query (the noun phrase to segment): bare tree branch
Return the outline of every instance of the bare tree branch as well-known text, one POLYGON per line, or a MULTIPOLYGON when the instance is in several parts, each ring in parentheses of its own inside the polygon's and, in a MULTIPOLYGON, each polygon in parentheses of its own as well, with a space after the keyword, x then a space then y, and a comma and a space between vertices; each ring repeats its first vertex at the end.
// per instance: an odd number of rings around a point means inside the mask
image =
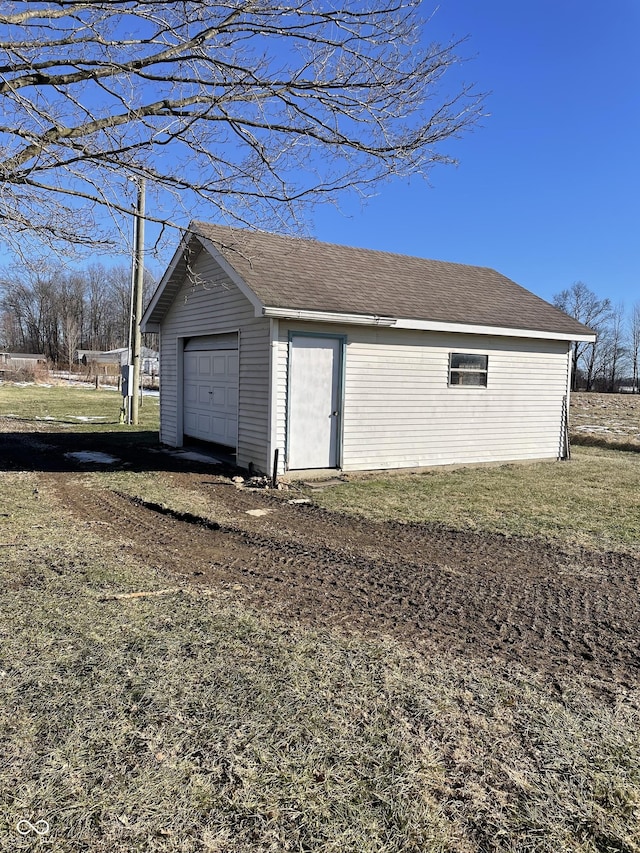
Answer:
POLYGON ((130 213, 128 180, 132 175, 146 178, 157 190, 156 219, 167 223, 181 203, 190 218, 196 206, 211 205, 217 219, 265 226, 274 217, 284 226, 295 224, 305 204, 336 198, 346 189, 361 193, 390 175, 426 175, 433 164, 454 162, 440 146, 476 126, 484 99, 469 85, 448 80, 460 59, 461 40, 421 47, 423 25, 416 0, 371 0, 357 4, 310 0, 244 0, 172 2, 168 0, 89 2, 0 2, 0 92, 4 109, 0 137, 0 235, 10 241, 16 234, 99 245, 107 239, 96 205, 130 213))

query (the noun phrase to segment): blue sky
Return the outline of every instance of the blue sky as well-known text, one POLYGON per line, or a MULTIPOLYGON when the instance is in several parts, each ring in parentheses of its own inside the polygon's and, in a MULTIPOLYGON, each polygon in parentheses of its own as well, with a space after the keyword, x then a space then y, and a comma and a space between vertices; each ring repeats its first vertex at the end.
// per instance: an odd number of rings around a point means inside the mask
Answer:
MULTIPOLYGON (((435 0, 423 0, 422 12, 433 15, 424 38, 438 42, 469 36, 461 52, 470 59, 457 74, 488 94, 484 122, 471 134, 443 145, 443 150, 459 159, 459 166, 435 167, 428 183, 418 179, 385 183, 365 206, 352 198, 343 198, 342 214, 327 204, 316 209, 309 231, 320 240, 458 262, 493 267, 547 300, 580 279, 599 295, 630 307, 640 296, 640 0, 612 0, 607 4, 585 0, 445 0, 435 9, 435 0)), ((160 276, 163 265, 149 254, 148 263, 153 273, 160 276)), ((167 214, 148 197, 148 212, 162 216, 167 214)), ((193 218, 211 218, 211 211, 192 210, 193 218)), ((122 238, 125 251, 130 227, 128 222, 122 238)), ((147 245, 152 245, 154 228, 149 226, 147 245)))
POLYGON ((460 160, 459 167, 438 167, 431 173, 430 186, 421 181, 387 183, 365 207, 346 202, 347 219, 328 205, 316 212, 313 232, 317 239, 432 258, 493 267, 546 299, 580 279, 599 295, 629 306, 640 298, 640 0, 612 0, 608 3, 582 0, 443 0, 426 33, 432 40, 469 35, 464 54, 474 57, 464 68, 464 77, 489 94, 483 126, 445 149, 460 160))

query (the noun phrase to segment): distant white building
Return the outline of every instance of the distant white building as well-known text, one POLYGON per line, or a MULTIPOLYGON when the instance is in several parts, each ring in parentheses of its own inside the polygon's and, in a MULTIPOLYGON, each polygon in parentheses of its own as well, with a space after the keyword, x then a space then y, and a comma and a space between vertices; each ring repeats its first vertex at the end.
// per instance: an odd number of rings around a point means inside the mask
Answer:
MULTIPOLYGON (((76 355, 76 363, 86 365, 94 364, 99 365, 114 365, 120 368, 128 363, 129 356, 129 352, 128 348, 119 348, 109 351, 103 351, 77 350, 76 355)), ((141 356, 141 372, 146 375, 155 376, 159 375, 159 353, 147 347, 142 347, 141 356)))

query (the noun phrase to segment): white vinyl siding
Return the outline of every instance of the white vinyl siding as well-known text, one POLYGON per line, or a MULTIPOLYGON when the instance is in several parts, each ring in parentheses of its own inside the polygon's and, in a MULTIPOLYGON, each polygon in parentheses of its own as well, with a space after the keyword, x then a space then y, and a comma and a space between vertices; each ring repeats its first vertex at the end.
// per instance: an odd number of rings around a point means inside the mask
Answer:
POLYGON ((349 471, 557 457, 561 450, 562 398, 567 392, 568 342, 564 342, 442 333, 418 332, 323 324, 298 324, 281 322, 279 338, 277 422, 278 446, 286 448, 286 388, 288 333, 306 327, 309 331, 347 335, 344 386, 342 469, 349 471), (448 387, 450 352, 475 353, 488 356, 487 388, 448 387))
MULTIPOLYGON (((269 377, 269 349, 270 343, 269 320, 255 319, 252 315, 252 320, 241 327, 239 394, 239 422, 237 463, 247 469, 251 463, 259 472, 268 472, 269 407, 268 401, 270 388, 269 377)), ((253 306, 249 307, 253 316, 253 306)))
POLYGON ((237 463, 247 468, 251 462, 259 470, 267 471, 269 367, 269 320, 255 317, 254 308, 206 252, 201 252, 193 264, 191 277, 193 282, 186 282, 174 300, 162 323, 161 346, 161 422, 160 441, 171 446, 178 446, 183 442, 180 428, 182 400, 178 379, 182 374, 181 354, 184 340, 191 337, 238 332, 239 358, 238 439, 237 463))

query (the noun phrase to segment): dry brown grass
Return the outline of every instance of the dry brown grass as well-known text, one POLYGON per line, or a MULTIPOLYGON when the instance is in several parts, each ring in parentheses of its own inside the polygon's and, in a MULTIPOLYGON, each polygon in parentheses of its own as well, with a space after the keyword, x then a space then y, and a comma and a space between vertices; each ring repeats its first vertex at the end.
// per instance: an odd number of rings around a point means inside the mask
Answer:
MULTIPOLYGON (((92 432, 113 428, 123 431, 119 424, 119 419, 122 397, 116 390, 104 390, 64 384, 16 384, 0 382, 0 416, 9 420, 8 429, 35 431, 46 429, 55 429, 59 431, 92 432)), ((126 427, 129 433, 136 430, 158 431, 159 403, 157 397, 145 397, 144 404, 140 411, 140 427, 126 427)))
MULTIPOLYGON (((313 632, 243 608, 230 593, 198 596, 167 592, 167 577, 130 554, 121 541, 104 540, 92 526, 76 527, 37 474, 0 473, 0 850, 115 853, 142 851, 244 853, 554 853, 638 853, 640 849, 640 694, 620 690, 615 703, 604 703, 575 678, 551 686, 528 668, 495 660, 456 659, 443 651, 424 658, 383 637, 376 643, 331 632, 313 632), (48 821, 51 831, 40 840, 16 832, 19 820, 48 821), (139 598, 112 598, 118 594, 142 589, 166 594, 139 598)), ((143 476, 91 474, 94 484, 145 489, 143 476)), ((171 489, 155 474, 155 499, 171 503, 171 489)))
POLYGON ((356 477, 343 485, 310 494, 313 500, 330 509, 380 520, 391 518, 412 522, 437 522, 456 529, 469 529, 529 537, 542 537, 558 541, 565 546, 583 546, 597 551, 618 550, 640 555, 640 454, 597 447, 574 447, 571 462, 548 462, 451 469, 434 469, 428 472, 406 475, 356 477))
POLYGON ((616 706, 604 705, 576 681, 566 681, 561 699, 531 670, 494 661, 461 661, 441 653, 426 660, 381 637, 377 644, 328 632, 311 632, 238 607, 231 597, 180 594, 105 600, 117 592, 166 588, 165 577, 129 557, 119 542, 107 543, 86 528, 76 530, 36 475, 3 474, 2 569, 0 700, 0 850, 34 850, 34 839, 16 834, 18 820, 47 820, 51 826, 43 850, 74 851, 315 851, 338 853, 534 851, 615 851, 629 853, 640 850, 640 729, 635 695, 620 693, 616 706))

